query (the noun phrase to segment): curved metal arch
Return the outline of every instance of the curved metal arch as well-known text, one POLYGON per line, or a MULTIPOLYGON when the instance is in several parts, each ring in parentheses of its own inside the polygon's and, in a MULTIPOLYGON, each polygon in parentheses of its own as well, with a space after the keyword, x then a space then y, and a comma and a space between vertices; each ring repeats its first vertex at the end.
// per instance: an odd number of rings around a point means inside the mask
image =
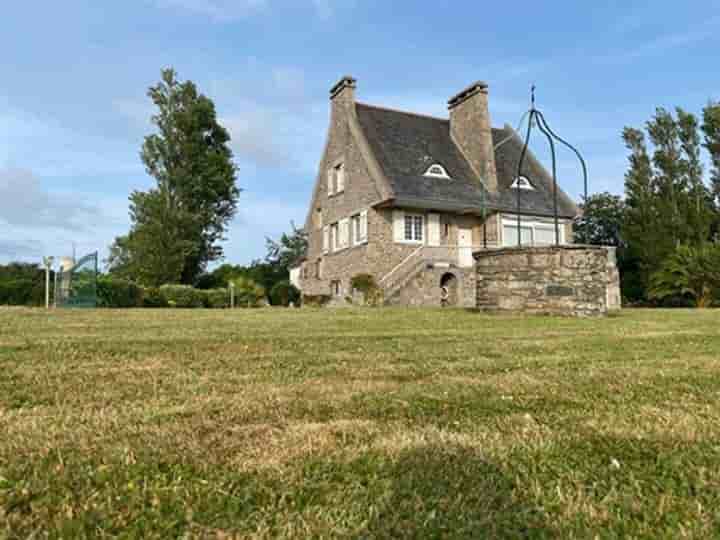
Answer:
MULTIPOLYGON (((553 184, 553 206, 555 237, 555 243, 559 246, 560 235, 559 228, 558 205, 557 164, 557 158, 555 146, 555 141, 569 148, 577 157, 582 167, 584 192, 583 202, 586 203, 588 198, 588 171, 586 162, 579 150, 554 132, 550 127, 542 112, 535 108, 535 86, 533 85, 531 91, 531 109, 521 117, 521 124, 526 115, 529 115, 527 131, 518 166, 518 177, 522 176, 522 170, 529 145, 530 137, 533 126, 533 119, 537 122, 538 129, 546 136, 551 151, 553 184)), ((521 190, 517 188, 517 225, 518 247, 522 247, 521 224, 521 190)), ((507 141, 505 140, 496 145, 496 149, 507 141)))

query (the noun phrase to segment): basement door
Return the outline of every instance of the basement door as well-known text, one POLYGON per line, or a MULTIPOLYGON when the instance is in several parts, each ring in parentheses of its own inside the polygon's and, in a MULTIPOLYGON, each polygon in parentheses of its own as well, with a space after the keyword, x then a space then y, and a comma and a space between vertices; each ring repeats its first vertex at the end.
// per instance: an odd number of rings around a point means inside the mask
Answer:
POLYGON ((472 229, 459 228, 458 233, 458 266, 465 268, 473 267, 472 246, 472 229))

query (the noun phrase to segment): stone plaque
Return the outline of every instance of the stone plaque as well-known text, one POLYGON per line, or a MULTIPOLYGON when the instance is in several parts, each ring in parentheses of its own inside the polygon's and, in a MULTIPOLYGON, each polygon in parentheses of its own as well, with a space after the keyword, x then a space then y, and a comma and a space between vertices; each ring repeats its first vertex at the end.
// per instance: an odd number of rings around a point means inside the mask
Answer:
POLYGON ((557 285, 548 285, 546 288, 546 292, 547 296, 556 297, 563 297, 574 296, 575 292, 573 288, 565 286, 557 285))

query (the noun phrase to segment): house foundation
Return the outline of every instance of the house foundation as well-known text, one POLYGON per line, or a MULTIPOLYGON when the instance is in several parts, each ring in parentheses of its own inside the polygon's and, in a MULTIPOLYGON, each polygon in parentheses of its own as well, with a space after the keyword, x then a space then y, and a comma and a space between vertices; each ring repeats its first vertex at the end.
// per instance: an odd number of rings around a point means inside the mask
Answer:
POLYGON ((480 310, 552 314, 575 316, 602 316, 621 308, 619 279, 614 248, 580 245, 563 245, 559 246, 506 248, 476 252, 476 304, 480 310))

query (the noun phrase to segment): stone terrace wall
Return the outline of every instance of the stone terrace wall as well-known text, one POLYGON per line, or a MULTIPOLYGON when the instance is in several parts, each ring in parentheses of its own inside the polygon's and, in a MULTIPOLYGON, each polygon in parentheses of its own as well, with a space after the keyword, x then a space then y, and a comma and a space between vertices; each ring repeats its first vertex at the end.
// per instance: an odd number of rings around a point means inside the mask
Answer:
POLYGON ((614 248, 578 245, 514 248, 475 252, 477 279, 477 307, 482 310, 556 314, 580 316, 599 316, 620 308, 620 288, 614 248))

